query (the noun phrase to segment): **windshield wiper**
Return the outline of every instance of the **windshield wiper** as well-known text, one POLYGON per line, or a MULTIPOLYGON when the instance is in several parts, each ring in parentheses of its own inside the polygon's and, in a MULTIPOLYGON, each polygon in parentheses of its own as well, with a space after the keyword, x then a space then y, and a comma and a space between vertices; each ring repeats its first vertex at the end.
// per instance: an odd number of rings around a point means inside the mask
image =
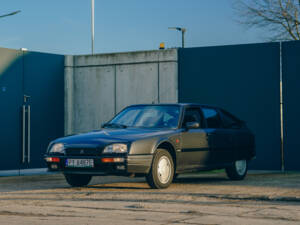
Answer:
POLYGON ((127 128, 127 126, 122 124, 112 123, 109 123, 105 124, 101 127, 106 128, 104 127, 110 128, 108 127, 113 128, 123 128, 123 129, 127 128))

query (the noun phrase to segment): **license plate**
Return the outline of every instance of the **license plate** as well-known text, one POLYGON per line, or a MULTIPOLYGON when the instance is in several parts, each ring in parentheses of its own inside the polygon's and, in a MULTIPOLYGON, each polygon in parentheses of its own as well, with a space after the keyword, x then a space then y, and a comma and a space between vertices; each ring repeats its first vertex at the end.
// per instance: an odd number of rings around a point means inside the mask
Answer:
POLYGON ((90 168, 94 167, 94 160, 92 159, 67 159, 66 162, 66 167, 70 167, 83 168, 90 168))

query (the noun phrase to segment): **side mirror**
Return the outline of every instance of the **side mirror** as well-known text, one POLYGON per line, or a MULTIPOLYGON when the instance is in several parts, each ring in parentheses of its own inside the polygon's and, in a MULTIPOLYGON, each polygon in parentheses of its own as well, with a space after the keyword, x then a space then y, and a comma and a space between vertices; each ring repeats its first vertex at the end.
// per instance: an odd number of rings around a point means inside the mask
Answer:
POLYGON ((200 124, 197 122, 187 122, 186 124, 186 128, 189 129, 196 129, 200 127, 200 124))

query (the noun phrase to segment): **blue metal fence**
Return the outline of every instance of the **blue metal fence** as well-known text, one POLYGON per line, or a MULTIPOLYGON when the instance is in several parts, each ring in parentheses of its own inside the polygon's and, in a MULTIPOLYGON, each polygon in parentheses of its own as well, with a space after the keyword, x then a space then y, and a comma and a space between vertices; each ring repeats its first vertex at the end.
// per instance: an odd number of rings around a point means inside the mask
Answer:
POLYGON ((299 118, 300 112, 300 41, 294 41, 290 42, 282 42, 282 60, 283 94, 283 132, 284 136, 283 140, 284 146, 284 164, 286 170, 300 170, 300 147, 299 134, 300 122, 299 118))
POLYGON ((266 43, 264 44, 254 44, 227 46, 192 48, 179 49, 179 102, 193 102, 217 105, 223 107, 247 122, 248 125, 256 135, 257 158, 251 162, 250 169, 279 170, 281 166, 280 115, 280 43, 266 43))
POLYGON ((0 171, 7 170, 12 170, 17 171, 21 169, 26 169, 46 167, 43 158, 45 152, 49 141, 64 135, 64 55, 59 55, 0 48, 0 149, 0 171))

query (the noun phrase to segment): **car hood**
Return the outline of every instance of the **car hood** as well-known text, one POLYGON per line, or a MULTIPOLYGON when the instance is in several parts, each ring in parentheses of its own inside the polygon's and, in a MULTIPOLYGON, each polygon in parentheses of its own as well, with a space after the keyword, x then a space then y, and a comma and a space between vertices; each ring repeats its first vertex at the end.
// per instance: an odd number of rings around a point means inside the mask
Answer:
POLYGON ((148 138, 167 135, 176 132, 176 130, 170 129, 149 129, 129 128, 124 129, 103 129, 96 131, 85 133, 68 136, 54 140, 55 143, 63 143, 66 145, 80 145, 105 146, 112 143, 116 143, 125 142, 123 143, 131 142, 142 139, 146 139, 148 138))

